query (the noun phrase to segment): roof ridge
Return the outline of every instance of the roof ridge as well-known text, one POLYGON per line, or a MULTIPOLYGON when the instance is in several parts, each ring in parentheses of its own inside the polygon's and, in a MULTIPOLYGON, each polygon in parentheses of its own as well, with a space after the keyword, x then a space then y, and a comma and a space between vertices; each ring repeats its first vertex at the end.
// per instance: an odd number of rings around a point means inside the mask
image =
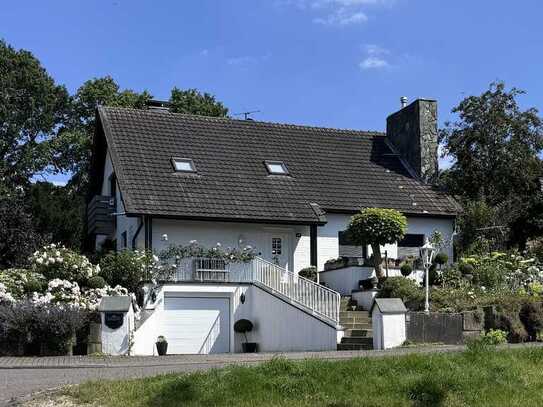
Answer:
POLYGON ((337 132, 353 134, 360 134, 376 136, 384 136, 387 134, 383 131, 369 130, 361 130, 345 128, 339 128, 307 125, 275 122, 269 121, 237 119, 228 117, 217 117, 183 113, 171 112, 165 109, 138 109, 126 107, 110 106, 98 106, 105 111, 112 110, 126 110, 141 113, 147 113, 165 115, 171 115, 183 117, 190 119, 197 119, 212 122, 222 122, 239 123, 245 125, 257 124, 283 128, 288 128, 309 129, 330 132, 337 132))

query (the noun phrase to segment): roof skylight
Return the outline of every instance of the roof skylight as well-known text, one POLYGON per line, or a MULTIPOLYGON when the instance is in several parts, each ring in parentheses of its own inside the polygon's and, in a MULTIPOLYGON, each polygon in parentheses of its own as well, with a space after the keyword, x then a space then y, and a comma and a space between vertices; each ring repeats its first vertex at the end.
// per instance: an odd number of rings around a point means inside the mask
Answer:
POLYGON ((196 172, 196 168, 194 163, 192 159, 186 158, 180 158, 172 157, 171 161, 175 171, 178 172, 196 172))
POLYGON ((274 175, 288 175, 289 173, 287 168, 283 161, 265 161, 265 164, 269 174, 274 175))

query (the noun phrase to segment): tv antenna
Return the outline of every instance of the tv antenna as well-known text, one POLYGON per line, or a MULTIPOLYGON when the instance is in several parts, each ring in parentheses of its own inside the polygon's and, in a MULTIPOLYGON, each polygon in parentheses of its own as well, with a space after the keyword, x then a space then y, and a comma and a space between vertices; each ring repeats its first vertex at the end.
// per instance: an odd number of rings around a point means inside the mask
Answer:
POLYGON ((243 115, 244 116, 244 120, 252 120, 252 118, 250 118, 250 115, 255 113, 259 113, 261 111, 259 110, 255 110, 253 111, 249 111, 237 113, 234 114, 234 116, 239 116, 243 115))

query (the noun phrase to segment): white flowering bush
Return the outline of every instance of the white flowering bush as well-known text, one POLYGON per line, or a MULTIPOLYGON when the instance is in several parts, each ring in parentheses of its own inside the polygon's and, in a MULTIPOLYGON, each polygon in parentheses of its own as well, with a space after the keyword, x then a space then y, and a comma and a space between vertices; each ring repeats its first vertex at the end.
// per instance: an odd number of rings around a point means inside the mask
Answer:
POLYGON ((63 246, 54 244, 50 244, 35 252, 31 258, 32 270, 42 275, 48 280, 59 279, 63 280, 74 281, 80 284, 84 284, 91 277, 98 274, 100 270, 99 266, 93 265, 86 257, 71 250, 63 246))
POLYGON ((0 304, 7 304, 14 303, 15 299, 12 294, 8 291, 7 286, 2 283, 0 283, 0 304))
POLYGON ((141 281, 150 281, 161 268, 158 257, 150 252, 146 251, 133 250, 125 250, 115 253, 110 253, 103 257, 100 263, 100 274, 110 286, 115 286, 119 285, 128 289, 129 292, 136 292, 141 281))
POLYGON ((128 296, 128 290, 118 285, 114 287, 107 286, 103 288, 89 289, 84 291, 81 297, 80 303, 82 307, 88 310, 92 311, 96 310, 102 298, 108 296, 128 296))
POLYGON ((5 286, 7 291, 16 299, 18 300, 22 299, 33 292, 43 292, 47 285, 47 281, 43 275, 24 269, 7 269, 0 271, 0 282, 5 286))

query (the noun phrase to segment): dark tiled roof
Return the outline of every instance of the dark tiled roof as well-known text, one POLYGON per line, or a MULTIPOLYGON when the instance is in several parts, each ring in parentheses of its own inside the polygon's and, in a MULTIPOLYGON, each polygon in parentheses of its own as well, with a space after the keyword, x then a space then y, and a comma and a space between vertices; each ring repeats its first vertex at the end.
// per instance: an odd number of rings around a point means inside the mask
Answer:
POLYGON ((127 211, 134 214, 204 218, 283 221, 288 222, 322 222, 319 206, 327 211, 356 211, 364 207, 381 207, 397 209, 408 214, 426 214, 449 215, 456 213, 455 201, 413 178, 396 155, 389 148, 382 133, 332 129, 188 115, 171 113, 166 110, 139 110, 107 107, 98 109, 127 211), (175 173, 170 162, 171 157, 193 158, 198 174, 175 173), (284 161, 291 176, 268 175, 264 160, 284 161))

